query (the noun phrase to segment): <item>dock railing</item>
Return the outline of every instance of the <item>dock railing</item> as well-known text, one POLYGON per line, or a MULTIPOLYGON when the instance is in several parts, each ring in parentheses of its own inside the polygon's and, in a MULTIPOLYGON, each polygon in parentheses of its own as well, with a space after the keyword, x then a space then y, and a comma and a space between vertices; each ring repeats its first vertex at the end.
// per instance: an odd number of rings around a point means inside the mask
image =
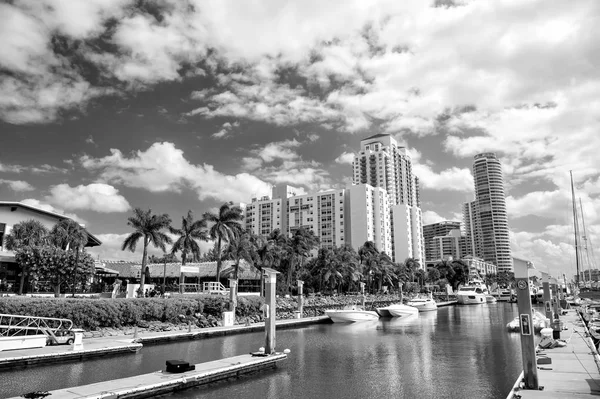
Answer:
POLYGON ((58 343, 55 333, 59 330, 71 330, 73 326, 72 320, 66 319, 18 315, 4 314, 0 314, 0 339, 10 337, 26 335, 44 335, 54 343, 58 343))

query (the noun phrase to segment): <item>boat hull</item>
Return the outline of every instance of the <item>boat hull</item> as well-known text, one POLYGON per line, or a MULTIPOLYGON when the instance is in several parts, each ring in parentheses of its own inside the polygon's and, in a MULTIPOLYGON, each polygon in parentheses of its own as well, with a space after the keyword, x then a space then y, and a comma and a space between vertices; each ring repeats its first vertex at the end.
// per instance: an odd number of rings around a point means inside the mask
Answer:
POLYGON ((486 297, 484 294, 474 293, 470 293, 460 294, 460 292, 457 296, 457 302, 458 304, 469 305, 481 304, 486 303, 486 297))
POLYGON ((363 321, 371 321, 379 319, 379 315, 373 311, 351 310, 326 310, 325 313, 333 322, 338 323, 349 323, 363 321))
POLYGON ((487 295, 486 298, 486 303, 497 303, 497 299, 493 296, 491 295, 487 295))
POLYGON ((437 304, 433 301, 429 301, 425 302, 408 302, 407 305, 417 308, 419 312, 424 312, 433 311, 437 310, 437 304))
POLYGON ((419 310, 416 308, 411 306, 400 304, 392 305, 382 308, 378 308, 377 311, 382 317, 400 317, 418 314, 419 310))

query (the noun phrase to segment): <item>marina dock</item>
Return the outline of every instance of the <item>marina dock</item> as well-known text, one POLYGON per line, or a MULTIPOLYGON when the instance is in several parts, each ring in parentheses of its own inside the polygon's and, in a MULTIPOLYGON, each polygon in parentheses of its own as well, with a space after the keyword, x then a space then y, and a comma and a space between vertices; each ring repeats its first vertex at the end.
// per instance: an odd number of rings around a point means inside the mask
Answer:
MULTIPOLYGON (((46 346, 42 348, 5 351, 0 351, 0 369, 14 367, 18 367, 67 361, 78 361, 87 358, 129 353, 138 351, 145 345, 157 344, 185 340, 201 339, 219 336, 252 332, 264 331, 264 322, 247 325, 238 325, 223 327, 215 327, 199 329, 193 329, 189 331, 169 331, 140 333, 136 339, 131 335, 126 335, 98 338, 84 339, 83 349, 75 350, 69 345, 46 346)), ((305 325, 326 322, 330 320, 327 316, 318 316, 299 319, 293 319, 277 320, 277 329, 292 328, 305 325)))
POLYGON ((194 370, 182 373, 169 373, 161 371, 120 379, 64 389, 49 392, 52 399, 99 398, 145 398, 211 383, 229 378, 233 378, 265 369, 276 367, 277 363, 287 358, 287 354, 276 354, 263 357, 257 357, 247 354, 214 361, 196 364, 194 370))
POLYGON ((508 394, 507 399, 533 399, 542 398, 546 399, 559 398, 582 398, 600 395, 600 387, 599 356, 576 310, 570 309, 566 315, 560 316, 566 329, 561 332, 561 338, 567 342, 567 346, 541 350, 537 355, 537 366, 539 386, 544 388, 539 391, 519 389, 520 382, 523 377, 522 373, 518 379, 513 390, 508 394))

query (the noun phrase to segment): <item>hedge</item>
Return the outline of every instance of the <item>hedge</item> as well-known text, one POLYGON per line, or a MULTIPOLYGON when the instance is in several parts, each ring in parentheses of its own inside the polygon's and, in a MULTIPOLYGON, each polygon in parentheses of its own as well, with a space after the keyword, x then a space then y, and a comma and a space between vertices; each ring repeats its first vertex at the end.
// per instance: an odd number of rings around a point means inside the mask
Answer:
MULTIPOLYGON (((76 327, 88 330, 94 330, 104 327, 110 327, 115 328, 140 325, 155 321, 172 323, 177 324, 191 322, 201 327, 214 326, 221 317, 223 311, 229 309, 229 299, 221 296, 195 296, 179 298, 90 299, 82 298, 44 298, 12 297, 0 298, 0 314, 24 315, 33 316, 71 319, 76 327)), ((239 318, 254 316, 260 313, 260 308, 264 301, 262 297, 239 297, 235 315, 239 318)))

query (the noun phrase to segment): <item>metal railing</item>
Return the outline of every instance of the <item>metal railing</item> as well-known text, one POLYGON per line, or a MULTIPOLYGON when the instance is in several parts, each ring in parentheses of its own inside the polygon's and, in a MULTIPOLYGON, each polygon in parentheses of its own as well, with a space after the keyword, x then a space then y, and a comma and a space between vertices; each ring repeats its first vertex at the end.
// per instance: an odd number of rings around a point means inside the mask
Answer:
POLYGON ((0 338, 5 337, 9 337, 25 335, 45 335, 54 343, 58 343, 55 333, 59 330, 70 330, 73 326, 73 321, 69 319, 29 316, 4 314, 0 314, 0 338))
POLYGON ((199 293, 218 294, 222 294, 224 295, 229 293, 229 289, 225 287, 222 283, 218 282, 205 282, 201 284, 191 283, 184 283, 179 285, 179 290, 180 294, 192 294, 199 293))

